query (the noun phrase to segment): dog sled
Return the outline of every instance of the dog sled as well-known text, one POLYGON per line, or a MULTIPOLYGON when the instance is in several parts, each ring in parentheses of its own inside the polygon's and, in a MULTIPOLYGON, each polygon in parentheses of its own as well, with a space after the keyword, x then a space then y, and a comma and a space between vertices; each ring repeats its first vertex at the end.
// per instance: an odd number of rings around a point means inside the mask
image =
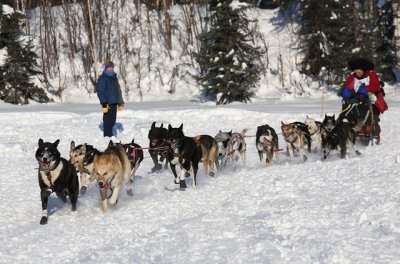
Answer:
POLYGON ((356 137, 360 143, 367 146, 371 143, 374 144, 380 144, 380 135, 381 129, 379 123, 380 120, 378 114, 374 110, 374 106, 367 100, 359 100, 354 102, 343 101, 343 105, 342 110, 338 118, 338 122, 349 122, 353 128, 356 133, 356 137))

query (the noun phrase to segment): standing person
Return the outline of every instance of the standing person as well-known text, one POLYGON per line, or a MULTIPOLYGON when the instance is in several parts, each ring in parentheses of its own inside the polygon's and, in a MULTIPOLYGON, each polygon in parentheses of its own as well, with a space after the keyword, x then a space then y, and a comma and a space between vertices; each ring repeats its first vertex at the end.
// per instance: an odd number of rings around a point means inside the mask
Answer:
POLYGON ((121 90, 117 76, 117 75, 114 71, 114 66, 115 66, 113 62, 107 62, 102 73, 99 77, 96 87, 99 100, 102 107, 103 117, 104 137, 112 137, 113 135, 112 129, 116 122, 117 110, 122 111, 124 107, 124 103, 121 90))

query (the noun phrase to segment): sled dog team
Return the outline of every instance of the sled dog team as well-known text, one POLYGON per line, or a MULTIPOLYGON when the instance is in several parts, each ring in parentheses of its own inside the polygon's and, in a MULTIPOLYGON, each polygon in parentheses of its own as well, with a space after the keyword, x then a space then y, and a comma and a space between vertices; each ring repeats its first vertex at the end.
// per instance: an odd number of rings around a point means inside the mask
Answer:
MULTIPOLYGON (((47 204, 49 196, 54 192, 65 204, 69 195, 72 211, 76 211, 76 205, 79 194, 84 195, 90 182, 96 180, 99 187, 103 211, 108 211, 108 204, 117 204, 120 191, 124 186, 129 197, 133 195, 132 186, 135 173, 144 158, 143 150, 147 149, 153 161, 154 165, 151 171, 156 172, 169 165, 174 176, 174 181, 182 189, 186 188, 185 178, 192 176, 195 187, 199 162, 202 161, 205 175, 215 176, 215 168, 222 170, 229 166, 235 169, 239 161, 245 166, 246 154, 246 137, 247 129, 237 132, 228 131, 224 132, 220 130, 215 137, 208 135, 200 135, 192 137, 185 136, 182 125, 176 128, 170 125, 165 129, 162 123, 158 128, 153 121, 148 134, 149 148, 143 148, 132 140, 129 144, 116 143, 111 141, 105 150, 101 151, 90 145, 86 144, 77 145, 72 141, 70 147, 70 160, 62 158, 57 148, 60 140, 50 143, 39 139, 38 148, 35 155, 39 165, 38 179, 41 192, 42 214, 40 224, 47 224, 48 218, 47 204), (177 164, 180 168, 179 175, 176 169, 177 164), (78 181, 78 171, 80 176, 78 181)), ((339 149, 342 158, 346 158, 347 142, 351 145, 357 155, 361 154, 355 147, 356 134, 348 122, 336 123, 335 116, 325 116, 323 122, 319 122, 312 118, 307 116, 304 122, 281 123, 281 133, 286 142, 288 155, 293 161, 295 152, 300 154, 303 160, 307 160, 305 146, 309 152, 316 152, 320 148, 323 152, 323 160, 328 157, 330 150, 339 149)), ((275 155, 279 152, 278 136, 275 130, 268 125, 262 125, 257 127, 255 143, 260 158, 260 162, 264 163, 264 154, 266 155, 265 164, 271 165, 275 155)))

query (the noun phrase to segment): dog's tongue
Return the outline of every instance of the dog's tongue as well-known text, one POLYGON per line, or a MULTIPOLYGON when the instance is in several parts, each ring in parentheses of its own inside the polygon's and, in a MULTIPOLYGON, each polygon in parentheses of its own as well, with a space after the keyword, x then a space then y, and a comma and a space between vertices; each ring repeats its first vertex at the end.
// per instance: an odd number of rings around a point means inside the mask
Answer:
POLYGON ((42 161, 39 161, 40 168, 41 167, 44 169, 48 169, 50 166, 50 162, 47 163, 42 161))

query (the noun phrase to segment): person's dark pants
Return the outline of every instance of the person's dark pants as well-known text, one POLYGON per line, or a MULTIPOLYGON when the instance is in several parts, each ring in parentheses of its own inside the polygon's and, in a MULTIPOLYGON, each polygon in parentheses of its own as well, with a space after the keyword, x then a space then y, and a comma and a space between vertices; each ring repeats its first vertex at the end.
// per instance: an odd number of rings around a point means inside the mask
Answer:
POLYGON ((117 110, 117 105, 115 104, 113 105, 109 105, 110 109, 109 108, 108 112, 103 114, 103 121, 104 137, 111 137, 113 136, 112 129, 116 122, 117 110))

